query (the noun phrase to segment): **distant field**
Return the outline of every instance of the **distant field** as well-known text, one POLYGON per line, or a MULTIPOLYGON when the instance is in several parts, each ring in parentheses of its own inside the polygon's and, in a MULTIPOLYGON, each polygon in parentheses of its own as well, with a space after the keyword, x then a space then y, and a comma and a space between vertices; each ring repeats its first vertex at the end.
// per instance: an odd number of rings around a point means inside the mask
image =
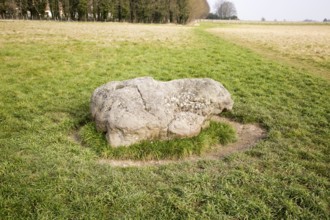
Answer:
MULTIPOLYGON (((306 27, 233 25, 202 23, 198 26, 154 25, 141 25, 106 23, 85 23, 22 21, 0 21, 0 219, 220 219, 329 219, 330 195, 330 85, 327 79, 318 76, 329 76, 329 61, 328 26, 311 26, 306 27), (90 118, 89 107, 90 96, 95 88, 109 81, 130 79, 142 76, 151 76, 158 80, 168 80, 190 77, 208 77, 223 83, 232 95, 235 103, 232 111, 224 114, 227 118, 242 123, 257 123, 267 131, 267 137, 251 149, 214 160, 185 161, 166 165, 122 168, 112 166, 104 161, 107 146, 102 144, 102 134, 97 133, 90 118), (79 130, 86 135, 80 141, 90 141, 90 145, 80 143, 73 134, 79 130)), ((223 130, 214 129, 215 139, 223 134, 223 130)), ((196 143, 195 139, 189 139, 185 144, 196 143)), ((208 143, 209 138, 207 133, 202 139, 208 143)), ((175 151, 176 143, 172 142, 171 146, 175 151)), ((141 154, 146 152, 141 147, 141 154)))
POLYGON ((114 42, 122 42, 126 41, 133 42, 155 42, 159 41, 171 43, 171 44, 183 42, 191 37, 188 30, 192 28, 182 26, 164 25, 134 25, 127 23, 121 24, 117 23, 113 23, 109 26, 108 23, 78 23, 64 22, 60 23, 49 21, 36 22, 30 21, 0 21, 0 26, 1 30, 0 35, 0 43, 6 43, 10 42, 23 43, 42 42, 51 44, 60 43, 65 43, 65 41, 75 41, 73 40, 102 44, 114 42))
POLYGON ((301 63, 308 69, 315 67, 312 71, 319 73, 330 80, 330 25, 321 24, 313 25, 298 23, 289 25, 287 24, 276 24, 276 23, 265 25, 261 23, 251 24, 232 24, 227 24, 227 27, 212 28, 211 32, 222 36, 227 39, 255 50, 265 55, 275 59, 282 59, 284 60, 288 58, 296 64, 296 66, 301 66, 301 63), (323 70, 318 69, 323 67, 323 70))

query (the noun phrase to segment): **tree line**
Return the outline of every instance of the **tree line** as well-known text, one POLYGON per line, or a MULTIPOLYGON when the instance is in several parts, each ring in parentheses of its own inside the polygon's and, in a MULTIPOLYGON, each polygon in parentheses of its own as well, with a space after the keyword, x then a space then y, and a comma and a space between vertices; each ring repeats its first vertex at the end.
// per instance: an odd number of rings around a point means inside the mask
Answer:
POLYGON ((0 18, 5 19, 45 19, 62 20, 85 21, 111 21, 141 23, 178 23, 183 24, 193 19, 206 17, 209 11, 209 7, 206 0, 0 0, 0 18))

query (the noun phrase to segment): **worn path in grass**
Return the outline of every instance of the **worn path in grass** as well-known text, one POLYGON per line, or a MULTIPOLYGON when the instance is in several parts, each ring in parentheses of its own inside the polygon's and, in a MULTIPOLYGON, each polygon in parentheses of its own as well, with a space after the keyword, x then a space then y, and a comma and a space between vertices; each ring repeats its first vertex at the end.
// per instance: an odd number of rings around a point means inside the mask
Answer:
POLYGON ((303 71, 306 70, 311 73, 330 81, 330 46, 329 42, 330 36, 330 26, 326 24, 320 25, 308 25, 300 23, 295 23, 290 25, 286 24, 281 25, 274 23, 266 25, 261 23, 249 24, 232 23, 230 24, 224 24, 220 27, 215 25, 212 28, 208 29, 209 32, 228 40, 236 44, 250 49, 271 60, 276 60, 286 65, 292 66, 303 71))

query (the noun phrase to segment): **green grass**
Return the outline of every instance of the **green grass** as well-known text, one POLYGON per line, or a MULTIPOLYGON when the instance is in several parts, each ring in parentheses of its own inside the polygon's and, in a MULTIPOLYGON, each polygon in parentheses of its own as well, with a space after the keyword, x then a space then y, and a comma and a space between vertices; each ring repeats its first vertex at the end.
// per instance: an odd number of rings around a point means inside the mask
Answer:
MULTIPOLYGON (((203 28, 193 28, 193 40, 181 45, 170 45, 160 42, 115 42, 111 44, 100 44, 96 42, 88 42, 84 39, 62 41, 4 42, 0 46, 0 219, 150 219, 248 219, 329 219, 330 189, 330 134, 329 124, 330 116, 330 87, 328 82, 309 73, 264 58, 247 49, 238 46, 207 33, 203 28), (100 85, 112 80, 120 80, 147 75, 162 80, 190 77, 209 77, 222 82, 231 93, 235 102, 233 111, 225 115, 244 123, 257 122, 267 129, 269 137, 249 151, 234 154, 218 161, 187 162, 162 166, 135 168, 117 168, 97 163, 99 156, 96 150, 69 141, 70 132, 89 122, 89 101, 92 91, 100 85)), ((54 22, 48 25, 62 25, 54 22)), ((75 29, 79 24, 72 24, 75 29)))
POLYGON ((115 159, 147 160, 176 159, 180 159, 194 155, 200 155, 204 152, 211 149, 217 145, 225 145, 236 140, 235 130, 230 125, 223 123, 210 122, 209 128, 204 129, 197 137, 161 141, 157 140, 151 141, 144 141, 140 143, 132 145, 129 147, 120 147, 114 148, 109 146, 104 134, 97 131, 95 123, 88 123, 81 128, 79 132, 79 136, 83 145, 91 149, 94 149, 97 154, 102 158, 115 159))

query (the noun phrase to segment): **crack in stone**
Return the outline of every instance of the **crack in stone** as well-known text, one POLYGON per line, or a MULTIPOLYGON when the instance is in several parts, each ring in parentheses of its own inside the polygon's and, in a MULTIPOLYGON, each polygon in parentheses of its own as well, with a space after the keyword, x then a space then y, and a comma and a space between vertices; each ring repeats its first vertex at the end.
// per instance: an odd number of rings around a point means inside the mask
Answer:
POLYGON ((146 102, 145 99, 144 99, 142 94, 138 86, 136 86, 136 88, 140 96, 144 106, 145 112, 146 110, 149 114, 150 112, 149 113, 150 109, 151 108, 147 108, 146 102))
POLYGON ((136 88, 140 96, 144 106, 145 111, 157 118, 159 120, 161 120, 161 118, 155 114, 150 111, 151 109, 152 108, 148 108, 145 100, 143 97, 143 96, 139 88, 137 87, 139 86, 134 87, 136 88))
POLYGON ((174 121, 176 120, 176 115, 174 115, 174 119, 173 117, 167 125, 167 137, 169 137, 171 133, 170 134, 169 128, 170 124, 174 121))

